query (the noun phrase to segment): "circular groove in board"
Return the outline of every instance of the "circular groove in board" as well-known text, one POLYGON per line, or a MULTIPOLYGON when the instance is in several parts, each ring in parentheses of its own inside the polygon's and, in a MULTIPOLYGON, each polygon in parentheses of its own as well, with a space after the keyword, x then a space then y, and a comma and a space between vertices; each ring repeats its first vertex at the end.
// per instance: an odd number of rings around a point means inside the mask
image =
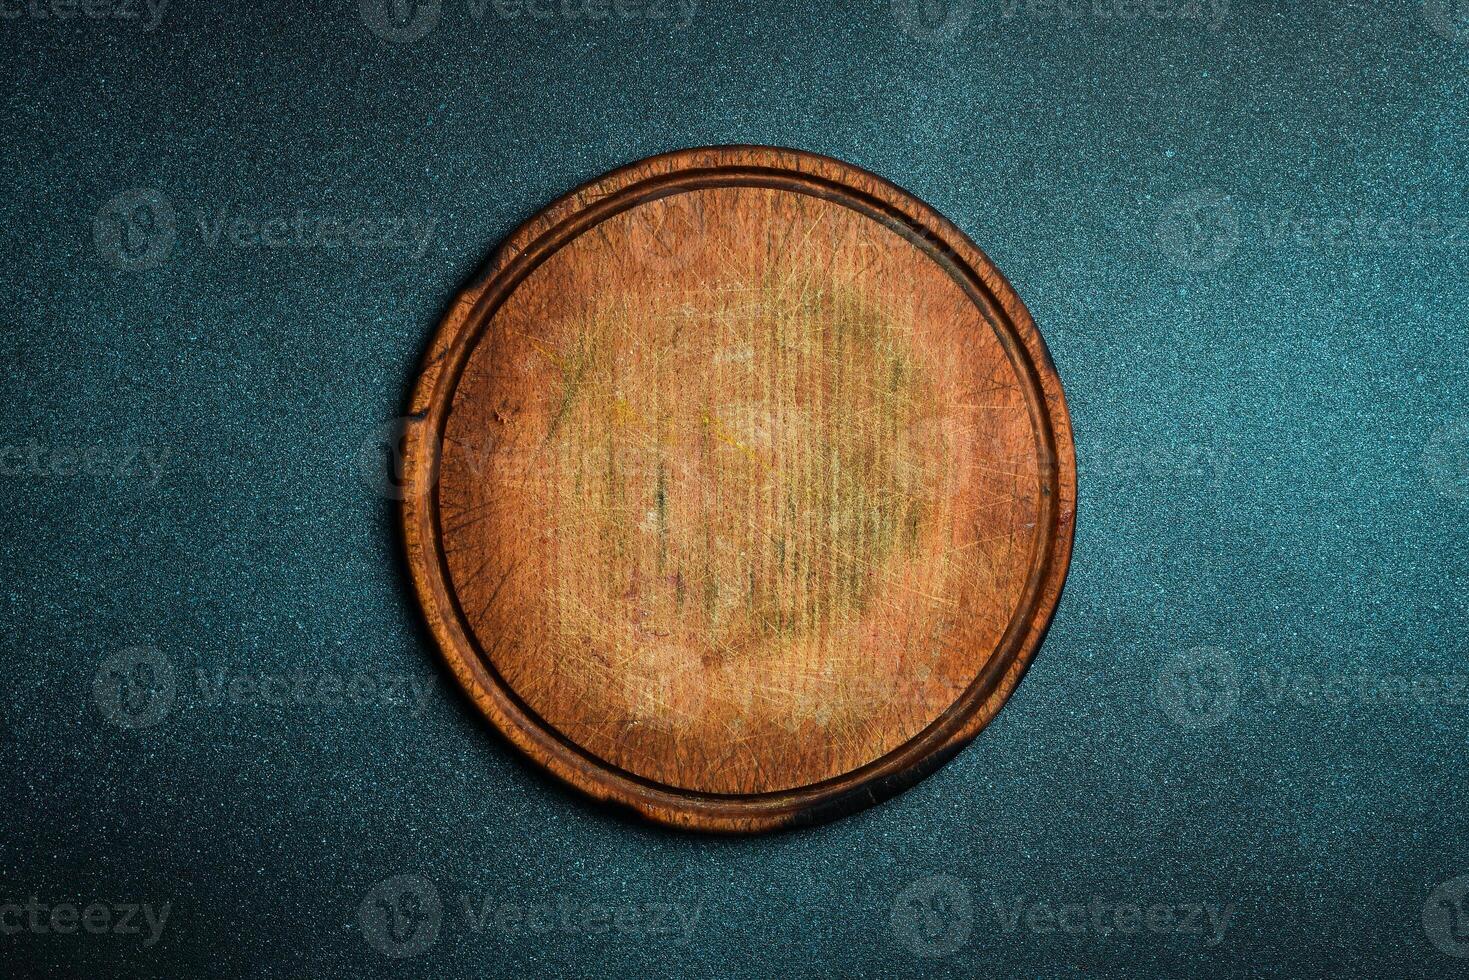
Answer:
POLYGON ((533 760, 588 794, 678 827, 747 833, 834 817, 885 798, 929 772, 981 730, 1013 691, 1048 627, 1069 563, 1076 495, 1074 452, 1062 387, 1032 318, 993 264, 946 219, 890 183, 839 161, 787 149, 724 147, 667 153, 615 171, 554 203, 512 235, 446 316, 423 365, 405 441, 404 529, 412 575, 431 630, 456 676, 492 723, 533 760))

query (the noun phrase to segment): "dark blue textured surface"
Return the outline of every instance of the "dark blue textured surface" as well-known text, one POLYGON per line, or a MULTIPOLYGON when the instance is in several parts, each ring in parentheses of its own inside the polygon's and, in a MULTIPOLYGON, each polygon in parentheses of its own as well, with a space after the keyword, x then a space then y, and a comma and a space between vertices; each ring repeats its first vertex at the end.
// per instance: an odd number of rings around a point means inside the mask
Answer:
POLYGON ((1469 520, 1469 385, 1466 203, 1469 25, 1454 3, 1251 3, 1109 2, 929 4, 700 4, 691 19, 567 16, 559 0, 534 9, 445 0, 425 37, 399 42, 373 2, 170 6, 159 21, 52 17, 4 7, 4 344, 4 680, 0 695, 0 902, 170 906, 159 942, 108 928, 62 936, 0 907, 0 959, 17 974, 286 977, 349 974, 886 975, 1447 975, 1466 969, 1452 903, 1468 863, 1465 527, 1469 520), (814 830, 753 840, 701 839, 630 824, 583 803, 520 762, 444 679, 405 584, 386 486, 366 475, 444 304, 501 237, 553 197, 615 166, 677 146, 728 142, 787 144, 844 158, 899 183, 950 216, 998 262, 1037 317, 1068 389, 1081 465, 1082 507, 1070 580, 1047 644, 998 722, 938 774, 886 805, 814 830), (373 221, 374 242, 320 243, 321 219, 373 221), (220 213, 270 224, 277 247, 238 246, 220 213), (1192 902, 1229 909, 1223 936, 1187 929, 1192 902), (433 225, 421 252, 383 220, 433 225), (1089 906, 1060 932, 1045 914, 1071 901, 1089 906), (1137 929, 1122 904, 1174 909, 1137 929), (398 677, 431 685, 422 698, 383 685, 398 677), (166 209, 175 215, 173 242, 148 230, 166 209), (198 673, 236 683, 220 696, 198 673))

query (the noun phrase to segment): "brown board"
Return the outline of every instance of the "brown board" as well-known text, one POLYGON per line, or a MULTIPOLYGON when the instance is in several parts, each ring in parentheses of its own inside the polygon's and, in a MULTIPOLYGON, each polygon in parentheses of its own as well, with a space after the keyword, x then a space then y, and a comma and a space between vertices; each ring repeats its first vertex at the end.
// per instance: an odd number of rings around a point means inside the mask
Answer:
POLYGON ((749 833, 834 817, 888 797, 939 766, 991 720, 1017 685, 1052 618, 1069 561, 1076 497, 1073 439, 1060 382, 1032 318, 995 266, 950 222, 888 181, 832 159, 781 148, 723 147, 670 152, 617 170, 557 201, 514 233, 454 304, 433 341, 414 394, 405 442, 404 532, 413 579, 431 630, 458 679, 490 721, 530 758, 583 792, 673 826, 749 833))

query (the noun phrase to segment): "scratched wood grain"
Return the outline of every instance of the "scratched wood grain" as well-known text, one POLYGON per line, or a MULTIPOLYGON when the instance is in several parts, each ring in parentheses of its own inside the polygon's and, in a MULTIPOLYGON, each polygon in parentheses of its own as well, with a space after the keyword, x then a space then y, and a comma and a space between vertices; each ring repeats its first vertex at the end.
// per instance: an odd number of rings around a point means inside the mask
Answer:
POLYGON ((947 221, 907 194, 869 174, 829 159, 786 150, 730 147, 669 153, 617 171, 555 203, 513 235, 452 309, 434 341, 416 391, 408 439, 405 533, 413 575, 429 623, 455 674, 493 723, 531 757, 582 790, 670 824, 711 830, 754 831, 832 817, 891 794, 926 773, 979 731, 1013 690, 1047 628, 1068 564, 1075 498, 1074 456, 1062 389, 1033 321, 993 265, 947 221))

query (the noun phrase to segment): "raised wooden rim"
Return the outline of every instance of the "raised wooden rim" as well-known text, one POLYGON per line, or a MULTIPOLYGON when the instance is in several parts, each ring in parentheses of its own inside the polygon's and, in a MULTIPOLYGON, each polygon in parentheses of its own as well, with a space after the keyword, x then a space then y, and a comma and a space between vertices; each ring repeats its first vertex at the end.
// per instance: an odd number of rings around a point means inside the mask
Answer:
POLYGON ((412 397, 405 437, 403 531, 413 582, 434 638, 461 685, 493 724, 526 755, 583 793, 671 826, 719 832, 755 832, 826 820, 869 806, 908 787, 941 765, 989 723, 1015 689, 1043 638, 1058 601, 1070 560, 1076 500, 1074 444, 1061 382, 1032 317, 998 269, 958 228, 909 193, 870 173, 831 158, 784 148, 725 146, 674 151, 627 165, 562 197, 515 231, 452 305, 431 344, 412 397), (503 301, 531 271, 566 242, 613 215, 649 200, 696 188, 736 185, 774 187, 835 201, 888 226, 922 248, 954 278, 991 325, 1023 383, 1037 445, 1041 500, 1035 556, 1021 601, 994 654, 963 694, 922 732, 883 757, 837 777, 794 789, 756 795, 728 795, 694 792, 652 782, 595 757, 546 725, 503 681, 468 629, 449 582, 439 525, 437 478, 442 436, 460 374, 476 342, 503 301))

